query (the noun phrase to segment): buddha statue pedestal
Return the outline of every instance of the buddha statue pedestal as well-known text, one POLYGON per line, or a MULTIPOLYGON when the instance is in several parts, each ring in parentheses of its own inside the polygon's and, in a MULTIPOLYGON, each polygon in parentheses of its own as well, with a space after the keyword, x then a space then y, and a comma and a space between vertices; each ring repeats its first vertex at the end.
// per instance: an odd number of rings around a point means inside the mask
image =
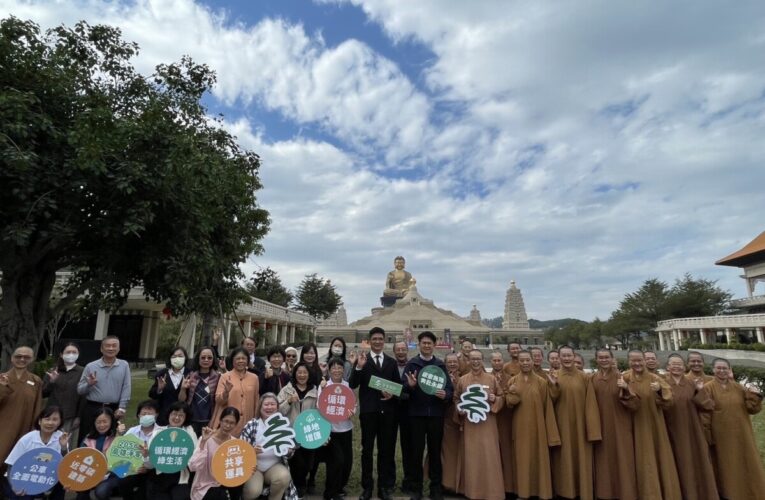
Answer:
POLYGON ((395 302, 401 298, 402 297, 390 296, 384 296, 380 297, 380 302, 382 306, 386 308, 395 305, 395 302))

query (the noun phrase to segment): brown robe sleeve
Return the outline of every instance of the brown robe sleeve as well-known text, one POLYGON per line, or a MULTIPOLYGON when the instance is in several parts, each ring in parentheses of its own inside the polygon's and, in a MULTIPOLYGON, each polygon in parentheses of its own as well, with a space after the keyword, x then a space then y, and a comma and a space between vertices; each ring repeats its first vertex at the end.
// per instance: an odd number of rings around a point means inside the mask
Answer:
POLYGON ((670 385, 666 381, 666 380, 658 376, 654 376, 652 381, 656 381, 661 385, 660 390, 656 392, 656 403, 659 408, 663 409, 670 408, 674 404, 672 391, 670 385))
POLYGON ((631 374, 627 373, 623 375, 624 380, 628 383, 627 387, 620 389, 619 394, 619 400, 622 405, 623 406, 630 411, 634 412, 638 410, 640 406, 640 398, 633 390, 629 385, 630 379, 630 375, 631 374))
POLYGON ((559 384, 550 382, 548 378, 544 377, 546 384, 547 382, 549 396, 551 397, 553 402, 557 401, 560 395, 560 388, 559 384))
POLYGON ((0 404, 2 404, 5 399, 11 394, 13 393, 13 389, 8 385, 0 385, 0 404))
POLYGON ((493 378, 491 386, 491 390, 495 395, 495 400, 491 407, 491 412, 496 414, 500 412, 504 407, 504 399, 502 390, 501 386, 496 379, 493 378))
POLYGON ((585 423, 587 440, 591 442, 596 441, 602 441, 602 436, 600 414, 594 387, 591 376, 587 381, 585 397, 585 423))
POLYGON ((509 377, 506 390, 504 392, 505 400, 505 404, 508 408, 512 408, 520 403, 520 396, 517 391, 515 392, 510 392, 509 388, 514 385, 515 380, 517 376, 509 377))
POLYGON ((758 394, 752 392, 744 388, 744 394, 746 409, 749 414, 752 415, 759 413, 762 409, 762 396, 758 394))
POLYGON ((560 446, 561 444, 560 436, 555 415, 553 401, 550 395, 550 389, 548 384, 548 391, 545 400, 545 424, 549 447, 560 446))

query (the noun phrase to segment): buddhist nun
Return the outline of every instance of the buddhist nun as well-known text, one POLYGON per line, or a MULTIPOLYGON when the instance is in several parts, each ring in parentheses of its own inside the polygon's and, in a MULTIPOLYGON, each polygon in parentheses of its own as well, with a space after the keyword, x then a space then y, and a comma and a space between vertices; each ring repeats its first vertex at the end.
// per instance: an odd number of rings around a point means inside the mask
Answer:
POLYGON ((487 394, 488 411, 481 412, 486 418, 479 420, 476 412, 470 413, 470 409, 457 410, 462 431, 461 440, 461 456, 471 458, 461 461, 461 478, 459 482, 458 492, 470 499, 504 500, 505 494, 499 445, 499 439, 496 421, 496 415, 504 405, 502 390, 495 377, 484 369, 482 352, 473 349, 469 354, 470 372, 459 379, 454 395, 455 404, 460 403, 462 395, 470 390, 475 391, 476 385, 487 394))
MULTIPOLYGON (((443 488, 454 493, 458 490, 458 482, 460 477, 461 465, 460 432, 459 420, 456 414, 456 406, 451 400, 444 404, 447 404, 444 415, 444 425, 441 452, 442 474, 442 484, 443 488)), ((459 358, 456 353, 450 353, 445 356, 444 361, 447 371, 452 381, 454 388, 459 380, 459 373, 460 367, 459 358)))
POLYGON ((664 409, 665 419, 678 473, 682 495, 685 500, 719 500, 708 443, 706 439, 699 412, 712 409, 714 404, 703 389, 704 383, 700 380, 693 382, 685 376, 685 363, 679 355, 673 353, 668 359, 666 380, 672 390, 673 406, 664 409))
POLYGON ((532 356, 533 372, 544 379, 547 372, 543 368, 542 364, 544 359, 544 354, 542 349, 537 347, 533 347, 529 350, 532 356))
POLYGON ((686 376, 694 383, 699 380, 700 380, 704 383, 708 382, 714 379, 714 376, 708 375, 704 372, 704 359, 702 354, 694 351, 689 351, 687 361, 689 370, 686 376))
POLYGON ((637 410, 633 415, 633 427, 635 446, 635 459, 639 498, 647 499, 680 500, 681 494, 678 476, 662 410, 670 407, 673 403, 672 392, 667 382, 657 375, 651 373, 646 369, 643 351, 631 350, 628 355, 630 370, 625 373, 623 377, 639 402, 637 410))
MULTIPOLYGON (((514 491, 513 476, 513 453, 512 430, 512 409, 503 404, 503 407, 496 416, 500 450, 504 486, 506 494, 514 491)), ((507 365, 503 364, 502 354, 498 351, 494 351, 491 356, 492 373, 502 389, 507 388, 507 383, 513 375, 508 374, 504 369, 507 365)))
POLYGON ((577 369, 574 364, 575 354, 572 348, 565 346, 559 349, 560 369, 556 371, 559 393, 554 403, 556 420, 560 435, 561 446, 551 449, 552 476, 555 495, 560 497, 593 500, 593 458, 592 443, 601 440, 601 424, 594 390, 587 375, 577 369))
POLYGON ((0 471, 4 466, 5 460, 18 440, 25 434, 33 429, 36 417, 42 409, 42 380, 28 370, 34 358, 34 351, 29 347, 23 346, 16 349, 13 353, 11 359, 12 366, 9 371, 0 374, 0 422, 2 422, 2 433, 0 433, 0 471))
POLYGON ((557 391, 557 381, 552 373, 545 378, 540 377, 533 372, 533 363, 531 355, 528 351, 521 351, 518 357, 521 372, 509 380, 505 395, 505 403, 513 409, 512 425, 514 448, 514 472, 515 494, 521 499, 536 497, 543 499, 553 498, 553 492, 550 465, 549 447, 561 445, 553 407, 553 397, 557 391))
POLYGON ((717 485, 720 496, 728 500, 745 500, 761 498, 765 495, 765 471, 756 446, 750 415, 759 413, 762 408, 762 393, 754 386, 744 387, 732 379, 729 362, 723 359, 716 359, 713 364, 714 380, 706 383, 704 389, 714 403, 714 410, 711 417, 711 433, 713 441, 712 455, 717 475, 717 485))
POLYGON ((637 408, 637 399, 630 395, 629 388, 617 368, 612 352, 607 349, 600 349, 595 353, 599 371, 591 376, 591 381, 597 401, 601 425, 602 440, 594 445, 594 482, 596 498, 605 499, 637 500, 638 496, 637 478, 636 474, 632 422, 632 414, 637 408))

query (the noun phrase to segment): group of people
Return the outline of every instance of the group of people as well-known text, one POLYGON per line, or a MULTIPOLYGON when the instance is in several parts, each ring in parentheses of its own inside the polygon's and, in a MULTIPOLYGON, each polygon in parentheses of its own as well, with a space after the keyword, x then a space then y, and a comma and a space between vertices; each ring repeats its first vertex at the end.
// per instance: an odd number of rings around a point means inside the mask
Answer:
MULTIPOLYGON (((407 344, 399 341, 387 355, 384 330, 376 327, 369 331, 369 351, 348 352, 343 338, 333 338, 326 358, 319 358, 317 347, 310 342, 300 349, 271 347, 264 360, 255 355, 256 341, 248 337, 222 361, 215 344, 198 349, 192 361, 182 347, 175 348, 135 413, 139 424, 127 430, 122 421, 130 399, 130 368, 119 358, 119 338, 109 336, 101 341, 101 358, 83 367, 77 364, 79 350, 75 344, 64 345, 56 367, 41 380, 28 370, 34 351, 21 346, 12 354, 12 369, 0 375, 0 416, 7 431, 0 434, 0 459, 9 467, 26 451, 45 446, 63 454, 80 445, 106 453, 117 435, 133 435, 147 444, 165 427, 183 428, 192 436, 195 448, 187 468, 174 474, 157 473, 147 453, 138 473, 121 478, 110 472, 92 492, 78 493, 78 499, 107 499, 117 492, 124 498, 215 500, 229 498, 301 498, 315 488, 315 472, 322 461, 328 463, 324 499, 342 500, 353 465, 353 420, 333 423, 328 443, 315 450, 297 446, 284 458, 263 447, 266 420, 278 411, 293 423, 302 412, 316 407, 321 392, 335 383, 358 389, 357 408, 361 437, 361 499, 391 499, 397 487, 395 451, 400 442, 403 474, 399 488, 415 500, 421 500, 427 475, 430 499, 439 500, 447 490, 474 499, 537 498, 624 499, 752 499, 764 494, 765 480, 749 416, 762 410, 762 396, 757 388, 736 383, 727 360, 716 359, 712 376, 705 375, 702 355, 670 356, 664 374, 659 374, 655 353, 632 350, 628 355, 630 369, 621 374, 609 349, 597 350, 597 371, 585 374, 581 357, 569 346, 548 352, 546 370, 542 349, 508 345, 509 362, 500 351, 492 351, 488 370, 482 353, 467 340, 441 360, 434 354, 436 335, 427 331, 418 335, 418 353, 411 358, 407 344), (217 449, 231 438, 241 438, 256 448, 257 466, 242 487, 221 487, 211 472, 211 460, 217 449), (483 388, 489 412, 483 420, 469 419, 458 403, 462 394, 475 385, 483 388), (442 371, 444 383, 435 390, 423 388, 419 374, 442 371), (377 378, 389 383, 382 391, 373 383, 377 378)), ((4 489, 8 498, 28 498, 5 482, 4 489)), ((50 498, 62 499, 65 491, 57 484, 50 498)))

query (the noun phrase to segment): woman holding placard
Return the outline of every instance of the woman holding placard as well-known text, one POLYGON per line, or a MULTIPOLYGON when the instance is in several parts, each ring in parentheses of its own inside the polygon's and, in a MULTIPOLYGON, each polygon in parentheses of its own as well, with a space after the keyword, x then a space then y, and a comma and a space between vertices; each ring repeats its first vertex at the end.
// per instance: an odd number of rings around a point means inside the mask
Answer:
MULTIPOLYGON (((112 410, 106 406, 97 410, 95 414, 94 428, 84 439, 81 446, 97 450, 105 455, 113 441, 117 435, 117 421, 112 410)), ((86 500, 90 499, 90 491, 93 491, 97 500, 107 500, 111 498, 112 492, 118 488, 119 483, 119 479, 114 473, 110 472, 99 485, 91 490, 78 493, 77 500, 86 500)), ((124 423, 122 426, 124 432, 124 423)))
MULTIPOLYGON (((11 477, 14 472, 13 465, 27 452, 41 448, 48 448, 62 455, 67 453, 69 434, 60 430, 62 423, 62 413, 59 407, 51 406, 44 409, 38 416, 34 425, 35 430, 29 432, 21 437, 16 443, 5 461, 10 468, 7 477, 11 477)), ((9 499, 17 499, 34 498, 25 494, 25 490, 15 491, 7 484, 5 493, 9 499)), ((48 499, 63 500, 65 495, 63 489, 57 483, 48 499)))
POLYGON ((191 500, 228 500, 228 488, 223 487, 213 476, 212 467, 213 456, 220 446, 226 441, 233 439, 232 432, 240 422, 240 412, 235 407, 227 407, 221 410, 219 418, 219 424, 216 430, 206 427, 202 430, 202 437, 196 450, 192 456, 188 466, 190 470, 196 473, 190 495, 191 500))
MULTIPOLYGON (((349 418, 340 422, 333 422, 329 442, 319 450, 328 466, 326 478, 325 499, 338 500, 342 498, 344 489, 348 482, 353 464, 353 440, 352 435, 353 423, 349 418)), ((333 385, 338 384, 349 387, 348 383, 344 378, 344 360, 336 357, 329 359, 328 368, 330 379, 322 390, 327 390, 333 385)), ((349 417, 356 413, 355 406, 350 412, 349 417)))
MULTIPOLYGON (((190 492, 190 473, 187 467, 177 472, 171 472, 165 471, 156 475, 153 480, 147 483, 147 497, 153 500, 181 500, 189 498, 190 492)), ((168 408, 168 428, 178 428, 186 432, 189 436, 193 445, 189 455, 198 447, 199 442, 193 428, 190 424, 191 414, 189 407, 183 401, 177 401, 168 408)), ((164 439, 159 436, 159 440, 164 439)))
POLYGON ((273 448, 265 449, 261 448, 266 440, 264 433, 266 429, 265 421, 272 415, 278 412, 279 408, 277 396, 271 392, 262 395, 256 412, 258 417, 249 421, 242 430, 241 438, 254 446, 257 456, 257 468, 253 475, 244 485, 243 500, 254 500, 262 495, 264 485, 268 485, 270 490, 268 496, 269 500, 277 500, 281 499, 291 480, 290 471, 283 463, 281 459, 273 448))
MULTIPOLYGON (((316 408, 318 394, 316 385, 313 381, 309 367, 305 362, 301 361, 294 368, 291 382, 278 394, 279 411, 289 419, 290 424, 294 424, 296 418, 304 410, 316 408)), ((307 477, 311 470, 315 456, 315 451, 304 448, 298 448, 290 460, 290 469, 293 481, 300 497, 305 496, 307 484, 307 477)))

